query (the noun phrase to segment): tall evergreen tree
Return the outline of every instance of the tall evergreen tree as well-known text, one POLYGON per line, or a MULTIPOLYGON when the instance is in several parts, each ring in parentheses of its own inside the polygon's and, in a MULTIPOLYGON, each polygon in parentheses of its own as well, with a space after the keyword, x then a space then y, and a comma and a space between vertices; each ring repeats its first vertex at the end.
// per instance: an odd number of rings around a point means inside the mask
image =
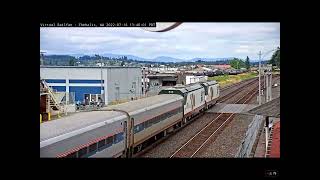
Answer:
POLYGON ((71 66, 75 66, 75 62, 76 63, 74 59, 70 59, 69 62, 70 67, 71 66))
POLYGON ((245 65, 246 63, 246 68, 247 70, 250 69, 250 63, 248 55, 246 58, 245 65))
POLYGON ((273 54, 269 62, 269 64, 273 64, 271 65, 276 66, 280 67, 280 47, 277 48, 277 49, 273 54))
POLYGON ((278 52, 275 58, 276 59, 276 63, 277 67, 281 68, 280 67, 280 48, 279 46, 277 52, 278 50, 278 52))

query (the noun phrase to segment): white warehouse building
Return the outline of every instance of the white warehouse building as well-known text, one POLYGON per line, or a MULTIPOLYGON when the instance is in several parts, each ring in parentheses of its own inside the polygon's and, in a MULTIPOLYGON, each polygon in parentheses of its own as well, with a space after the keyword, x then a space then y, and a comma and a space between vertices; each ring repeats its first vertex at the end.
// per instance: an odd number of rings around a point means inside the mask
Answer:
POLYGON ((115 66, 109 67, 110 66, 101 67, 69 66, 40 66, 40 79, 44 79, 49 86, 56 91, 69 93, 73 92, 75 96, 75 101, 83 102, 87 100, 91 101, 91 97, 96 97, 100 98, 102 93, 102 100, 107 104, 115 100, 128 99, 141 96, 142 91, 141 82, 142 73, 140 67, 113 67, 115 66))

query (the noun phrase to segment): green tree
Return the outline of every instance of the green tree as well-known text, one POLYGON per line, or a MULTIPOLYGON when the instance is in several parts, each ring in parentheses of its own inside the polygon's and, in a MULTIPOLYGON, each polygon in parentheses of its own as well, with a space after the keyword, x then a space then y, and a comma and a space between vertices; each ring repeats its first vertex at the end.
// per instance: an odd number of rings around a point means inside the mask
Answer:
POLYGON ((250 64, 249 57, 247 55, 245 63, 247 71, 249 68, 250 70, 250 64))
POLYGON ((278 52, 275 58, 276 60, 276 64, 279 69, 280 67, 280 48, 279 46, 277 52, 278 50, 278 52))
POLYGON ((237 58, 232 59, 234 60, 230 60, 229 64, 230 64, 232 68, 238 69, 246 67, 245 64, 246 63, 242 60, 237 58))
POLYGON ((69 62, 70 67, 71 66, 75 66, 75 62, 76 63, 74 59, 70 59, 69 62))
POLYGON ((273 54, 270 60, 269 59, 269 64, 273 64, 271 65, 276 66, 280 68, 280 47, 277 47, 277 49, 273 54))

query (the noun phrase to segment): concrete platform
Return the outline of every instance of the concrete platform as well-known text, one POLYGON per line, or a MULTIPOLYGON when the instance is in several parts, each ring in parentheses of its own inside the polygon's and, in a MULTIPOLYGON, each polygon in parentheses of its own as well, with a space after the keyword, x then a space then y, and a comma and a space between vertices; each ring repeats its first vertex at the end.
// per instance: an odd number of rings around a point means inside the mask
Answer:
POLYGON ((275 117, 279 118, 280 116, 280 97, 277 98, 272 100, 257 107, 250 110, 249 109, 249 113, 253 114, 257 114, 259 115, 275 117))
POLYGON ((206 112, 215 113, 243 113, 247 112, 252 109, 256 107, 257 107, 257 105, 249 104, 233 104, 217 103, 214 107, 206 111, 206 112))

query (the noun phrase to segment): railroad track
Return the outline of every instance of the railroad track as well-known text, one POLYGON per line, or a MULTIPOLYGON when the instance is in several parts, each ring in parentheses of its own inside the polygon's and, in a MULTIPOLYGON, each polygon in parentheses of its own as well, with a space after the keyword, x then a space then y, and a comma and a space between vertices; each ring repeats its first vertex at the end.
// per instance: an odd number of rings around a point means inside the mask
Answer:
POLYGON ((238 86, 242 84, 247 84, 245 83, 253 80, 254 82, 254 80, 259 78, 255 77, 254 78, 248 79, 235 83, 228 85, 222 88, 220 88, 220 91, 222 91, 233 88, 234 87, 238 86))
MULTIPOLYGON (((244 91, 248 91, 250 89, 254 88, 258 89, 258 78, 254 78, 239 82, 235 84, 230 85, 220 89, 220 91, 223 91, 228 89, 230 90, 238 85, 240 87, 234 92, 235 93, 229 92, 233 94, 233 96, 227 96, 234 99, 237 97, 237 93, 242 90, 244 91), (255 81, 256 85, 252 87, 255 81), (251 86, 247 85, 251 82, 251 86), (248 90, 244 89, 248 87, 248 90)), ((171 134, 151 145, 142 152, 138 153, 136 157, 140 157, 142 156, 150 150, 161 144, 167 139, 177 133, 180 129, 181 128, 177 129, 171 134)), ((213 125, 211 125, 216 127, 217 132, 209 138, 207 139, 213 139, 216 134, 217 136, 220 131, 221 133, 221 128, 225 127, 229 122, 224 123, 224 124, 220 122, 222 114, 219 118, 218 116, 221 114, 218 113, 214 114, 214 119, 220 118, 216 122, 220 124, 213 125)), ((236 103, 247 103, 253 96, 254 95, 258 93, 258 90, 256 91, 251 91, 247 94, 241 98, 236 101, 236 103), (246 97, 251 98, 247 100, 246 97)), ((191 121, 186 124, 186 126, 187 126, 191 125, 194 120, 200 117, 203 117, 200 115, 196 117, 191 121)), ((226 117, 223 117, 232 114, 224 114, 222 119, 226 117)), ((230 123, 233 117, 230 117, 230 123)), ((263 78, 261 83, 262 85, 263 83, 263 78)), ((204 145, 207 143, 206 141, 204 145)), ((199 147, 202 145, 198 145, 199 147)), ((224 97, 225 98, 227 98, 228 97, 224 97)), ((191 153, 190 156, 192 155, 191 153)))
MULTIPOLYGON (((189 158, 193 157, 206 145, 209 140, 212 140, 213 137, 217 137, 219 132, 229 123, 230 123, 233 118, 235 115, 235 113, 220 113, 216 118, 209 123, 196 134, 193 136, 185 143, 170 156, 170 158, 189 158)), ((258 91, 257 88, 259 87, 257 86, 254 88, 235 102, 235 103, 239 103, 244 104, 252 98, 258 91)))
MULTIPOLYGON (((156 142, 151 145, 143 150, 135 154, 134 157, 140 157, 142 156, 149 151, 155 147, 160 144, 171 136, 177 133, 180 129, 190 125, 197 119, 201 117, 202 117, 203 113, 201 113, 194 117, 193 117, 191 121, 187 122, 187 124, 183 127, 181 127, 175 130, 169 135, 165 137, 160 139, 156 142)), ((240 91, 244 88, 250 83, 257 81, 257 77, 256 79, 252 78, 253 79, 250 79, 233 84, 225 87, 224 88, 223 90, 230 89, 233 87, 241 85, 240 86, 234 93, 234 94, 240 91)), ((220 91, 222 91, 221 89, 220 91)))
MULTIPOLYGON (((256 79, 248 83, 246 83, 241 86, 235 90, 221 97, 216 101, 219 103, 221 103, 226 101, 240 92, 245 88, 246 88, 252 85, 253 86, 258 83, 258 79, 256 79)), ((263 84, 263 82, 260 83, 263 84)))
MULTIPOLYGON (((249 81, 254 80, 252 79, 258 80, 258 77, 254 77, 254 78, 247 79, 239 82, 228 85, 222 88, 220 88, 220 91, 225 91, 223 90, 231 89, 233 87, 240 86, 238 85, 244 84, 249 81)), ((275 80, 279 79, 280 77, 280 75, 279 74, 275 74, 274 76, 273 74, 273 78, 277 78, 275 80)))

